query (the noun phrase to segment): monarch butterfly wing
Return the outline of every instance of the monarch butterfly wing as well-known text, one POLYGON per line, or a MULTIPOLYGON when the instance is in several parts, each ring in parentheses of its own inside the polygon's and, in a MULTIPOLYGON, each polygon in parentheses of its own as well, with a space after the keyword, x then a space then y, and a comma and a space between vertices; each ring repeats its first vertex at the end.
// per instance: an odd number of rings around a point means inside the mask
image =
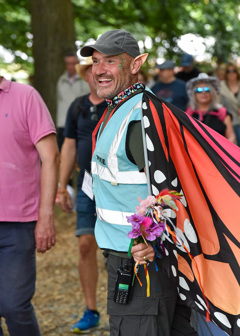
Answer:
POLYGON ((187 302, 191 307, 204 314, 209 310, 211 320, 230 335, 240 330, 240 229, 239 222, 240 194, 240 148, 233 144, 205 125, 184 113, 180 110, 158 98, 149 92, 145 90, 142 103, 144 132, 152 193, 156 195, 164 188, 174 189, 184 194, 183 198, 177 202, 179 210, 177 214, 169 213, 176 225, 178 232, 192 257, 192 260, 182 247, 178 246, 179 292, 181 298, 187 302))

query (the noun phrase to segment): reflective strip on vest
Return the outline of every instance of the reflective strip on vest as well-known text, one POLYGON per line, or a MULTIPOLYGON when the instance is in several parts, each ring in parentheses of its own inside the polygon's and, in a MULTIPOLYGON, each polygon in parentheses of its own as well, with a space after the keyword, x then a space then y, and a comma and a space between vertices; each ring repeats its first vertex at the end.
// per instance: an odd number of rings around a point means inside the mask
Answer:
POLYGON ((127 220, 126 216, 130 216, 134 214, 133 213, 117 211, 103 209, 96 207, 96 211, 98 219, 105 222, 112 224, 112 223, 120 225, 131 225, 131 224, 127 222, 127 220))
POLYGON ((142 102, 143 101, 139 101, 130 111, 123 121, 114 139, 109 151, 108 156, 108 167, 104 167, 96 162, 92 161, 92 165, 91 169, 93 174, 98 175, 100 179, 113 183, 118 184, 146 184, 147 182, 146 176, 144 172, 134 171, 119 171, 117 153, 118 148, 120 144, 123 134, 125 131, 128 124, 129 119, 134 109, 141 108, 142 102))
POLYGON ((141 173, 137 171, 116 172, 113 177, 113 174, 108 168, 104 167, 99 164, 95 162, 92 162, 92 174, 98 175, 100 179, 107 181, 111 183, 122 184, 146 184, 147 182, 146 176, 145 173, 141 173))

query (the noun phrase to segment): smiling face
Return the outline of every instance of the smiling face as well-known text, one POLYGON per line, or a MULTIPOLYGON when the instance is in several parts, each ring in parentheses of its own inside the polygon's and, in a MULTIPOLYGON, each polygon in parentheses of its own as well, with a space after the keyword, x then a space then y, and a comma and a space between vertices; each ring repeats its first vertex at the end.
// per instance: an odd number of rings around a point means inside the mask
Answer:
POLYGON ((125 53, 118 55, 108 56, 101 53, 95 50, 92 57, 93 61, 92 71, 93 77, 97 87, 97 93, 100 98, 110 99, 126 89, 137 81, 137 73, 139 69, 136 68, 134 58, 125 53))
POLYGON ((195 97, 198 104, 202 105, 206 105, 211 103, 212 97, 209 86, 208 84, 203 82, 196 85, 194 89, 195 94, 195 97), (204 89, 200 92, 195 92, 195 91, 197 88, 201 88, 204 89))

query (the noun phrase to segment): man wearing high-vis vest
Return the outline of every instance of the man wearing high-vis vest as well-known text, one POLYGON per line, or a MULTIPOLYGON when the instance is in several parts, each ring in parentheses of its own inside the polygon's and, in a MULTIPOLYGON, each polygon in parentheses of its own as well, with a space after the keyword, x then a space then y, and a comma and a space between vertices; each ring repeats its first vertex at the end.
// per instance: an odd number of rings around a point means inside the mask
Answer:
POLYGON ((196 335, 189 323, 189 312, 182 309, 181 313, 182 317, 174 316, 177 299, 177 277, 171 278, 163 269, 167 268, 168 258, 154 259, 155 253, 151 245, 139 244, 132 247, 131 252, 133 258, 128 256, 130 240, 126 234, 131 230, 131 226, 127 221, 126 217, 134 213, 139 197, 144 200, 149 195, 148 186, 145 170, 145 164, 141 124, 142 95, 145 90, 149 91, 138 79, 138 71, 147 58, 148 54, 140 54, 138 43, 130 33, 120 29, 105 32, 94 44, 84 46, 80 52, 83 57, 92 56, 93 62, 92 73, 97 86, 97 93, 99 97, 107 99, 108 108, 99 124, 95 130, 96 136, 93 142, 92 172, 93 180, 93 192, 95 197, 97 218, 95 232, 97 242, 107 258, 108 284, 108 300, 107 309, 110 316, 110 336, 140 336, 149 335, 153 336, 196 335), (142 288, 136 278, 127 301, 124 301, 129 287, 124 280, 121 288, 121 280, 129 270, 133 269, 134 260, 139 262, 138 276, 142 284, 142 288), (147 263, 151 282, 151 291, 149 298, 146 294, 146 279, 143 265, 147 263))

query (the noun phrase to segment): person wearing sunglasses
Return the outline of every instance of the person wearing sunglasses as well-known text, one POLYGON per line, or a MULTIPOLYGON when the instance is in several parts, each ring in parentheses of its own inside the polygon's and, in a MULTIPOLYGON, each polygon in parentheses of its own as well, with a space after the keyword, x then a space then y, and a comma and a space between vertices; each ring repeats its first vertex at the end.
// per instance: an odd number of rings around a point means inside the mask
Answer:
POLYGON ((232 115, 232 122, 236 138, 236 142, 239 147, 240 145, 240 74, 238 69, 236 65, 232 62, 227 64, 225 72, 225 80, 221 81, 220 96, 221 103, 223 104, 232 115))
POLYGON ((199 120, 219 133, 225 137, 232 142, 235 142, 235 136, 232 124, 231 115, 226 108, 219 104, 219 96, 220 84, 219 80, 215 77, 209 76, 205 73, 200 73, 198 77, 194 78, 187 82, 186 86, 190 101, 188 109, 186 111, 187 114, 190 115, 199 120))

